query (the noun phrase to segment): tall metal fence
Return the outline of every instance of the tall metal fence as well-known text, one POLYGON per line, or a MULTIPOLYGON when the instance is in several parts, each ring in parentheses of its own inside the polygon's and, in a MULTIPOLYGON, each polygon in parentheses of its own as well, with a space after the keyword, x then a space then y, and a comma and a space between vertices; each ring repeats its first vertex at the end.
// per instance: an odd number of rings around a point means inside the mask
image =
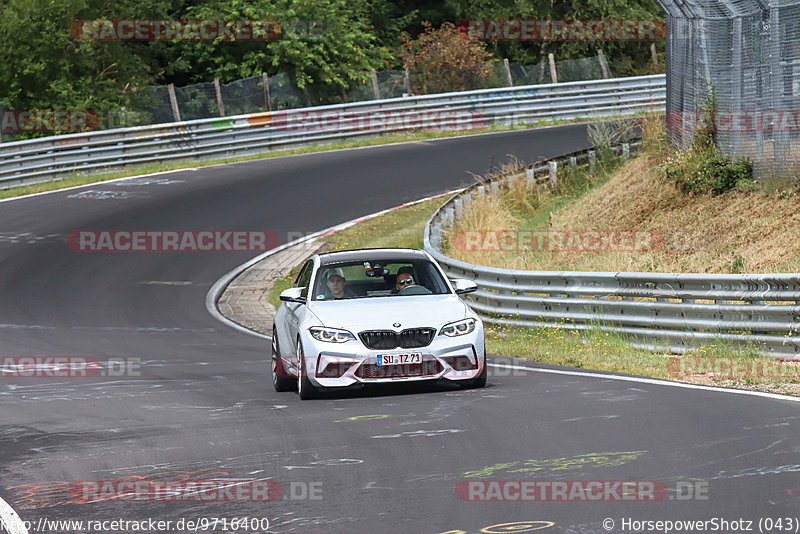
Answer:
POLYGON ((687 147, 693 138, 693 130, 702 111, 708 108, 712 87, 716 103, 716 112, 701 124, 714 129, 718 148, 723 154, 744 156, 752 160, 757 176, 784 175, 796 170, 800 161, 800 125, 797 120, 800 107, 800 0, 698 0, 690 2, 675 0, 656 0, 666 12, 667 33, 666 40, 667 108, 670 120, 669 138, 675 145, 687 147))

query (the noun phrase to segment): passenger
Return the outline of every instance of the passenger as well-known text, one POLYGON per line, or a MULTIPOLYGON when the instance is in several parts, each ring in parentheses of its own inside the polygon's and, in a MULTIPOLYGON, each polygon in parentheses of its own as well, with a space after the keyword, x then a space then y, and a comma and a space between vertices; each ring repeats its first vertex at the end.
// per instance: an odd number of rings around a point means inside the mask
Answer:
POLYGON ((340 268, 332 268, 326 274, 326 283, 327 287, 330 292, 330 297, 334 299, 354 298, 356 295, 350 288, 346 287, 346 278, 342 269, 340 268))

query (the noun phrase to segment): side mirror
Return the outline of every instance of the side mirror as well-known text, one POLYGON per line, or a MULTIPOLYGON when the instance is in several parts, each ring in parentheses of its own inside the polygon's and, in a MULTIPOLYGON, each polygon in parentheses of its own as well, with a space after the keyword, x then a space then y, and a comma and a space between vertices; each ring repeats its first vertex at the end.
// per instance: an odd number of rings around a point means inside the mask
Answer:
POLYGON ((307 299, 301 296, 304 288, 300 287, 294 287, 289 289, 284 290, 280 295, 280 300, 284 302, 292 302, 296 303, 305 304, 307 299))
POLYGON ((456 294, 464 294, 474 292, 479 288, 476 283, 470 280, 464 279, 452 279, 451 282, 456 294))

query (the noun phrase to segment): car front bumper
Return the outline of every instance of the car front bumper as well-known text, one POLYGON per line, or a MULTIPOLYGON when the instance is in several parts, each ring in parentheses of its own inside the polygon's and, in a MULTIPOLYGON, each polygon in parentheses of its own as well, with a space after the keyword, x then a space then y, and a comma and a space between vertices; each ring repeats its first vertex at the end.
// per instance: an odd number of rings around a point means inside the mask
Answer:
POLYGON ((485 364, 484 332, 480 321, 471 334, 455 337, 437 335, 428 346, 414 349, 373 350, 366 347, 358 339, 341 344, 321 342, 313 338, 307 331, 301 334, 305 357, 304 367, 312 384, 318 387, 331 388, 352 386, 359 384, 372 384, 435 380, 463 381, 473 379, 483 371, 485 364), (388 366, 378 366, 378 354, 417 354, 421 354, 422 364, 404 364, 388 366))

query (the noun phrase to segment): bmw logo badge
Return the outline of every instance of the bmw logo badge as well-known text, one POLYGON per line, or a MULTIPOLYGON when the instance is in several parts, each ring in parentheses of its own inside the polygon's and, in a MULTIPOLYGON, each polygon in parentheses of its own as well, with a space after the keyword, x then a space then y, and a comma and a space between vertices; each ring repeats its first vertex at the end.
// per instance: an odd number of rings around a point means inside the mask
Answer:
POLYGON ((394 324, 393 322, 393 327, 398 328, 402 325, 401 324, 396 322, 394 324))

